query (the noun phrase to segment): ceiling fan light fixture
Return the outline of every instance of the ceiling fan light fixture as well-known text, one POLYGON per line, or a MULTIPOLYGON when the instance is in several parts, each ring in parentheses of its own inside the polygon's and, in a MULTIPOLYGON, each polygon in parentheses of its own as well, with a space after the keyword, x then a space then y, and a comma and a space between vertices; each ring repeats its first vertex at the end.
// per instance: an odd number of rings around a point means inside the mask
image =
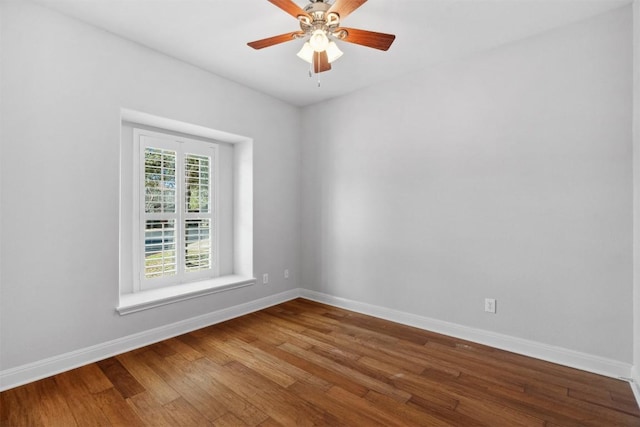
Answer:
POLYGON ((314 50, 311 46, 309 42, 305 42, 300 50, 297 54, 298 57, 305 61, 309 63, 311 63, 313 59, 314 50))
POLYGON ((311 35, 310 40, 309 38, 309 43, 311 47, 316 52, 320 52, 325 51, 329 43, 327 36, 324 30, 316 29, 311 35))
POLYGON ((334 41, 330 41, 327 46, 326 50, 328 59, 328 62, 331 63, 340 58, 343 54, 343 52, 339 49, 337 45, 334 41))

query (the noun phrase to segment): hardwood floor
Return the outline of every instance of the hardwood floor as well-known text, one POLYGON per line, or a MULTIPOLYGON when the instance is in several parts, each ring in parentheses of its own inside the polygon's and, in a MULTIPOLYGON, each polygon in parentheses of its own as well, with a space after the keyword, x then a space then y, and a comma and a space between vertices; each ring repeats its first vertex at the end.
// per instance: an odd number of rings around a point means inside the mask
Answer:
POLYGON ((89 426, 94 425, 145 426, 246 426, 308 425, 393 426, 423 425, 428 426, 640 426, 640 412, 628 383, 568 368, 301 299, 297 299, 277 306, 168 340, 1 393, 0 426, 89 426))

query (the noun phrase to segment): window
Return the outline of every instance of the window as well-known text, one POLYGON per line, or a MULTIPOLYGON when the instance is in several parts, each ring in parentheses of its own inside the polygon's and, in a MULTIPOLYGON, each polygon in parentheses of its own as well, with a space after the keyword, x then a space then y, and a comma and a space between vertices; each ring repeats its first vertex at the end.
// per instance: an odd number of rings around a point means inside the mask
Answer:
POLYGON ((224 292, 255 284, 256 280, 253 273, 253 142, 251 138, 132 110, 121 109, 119 228, 119 300, 116 309, 121 316, 220 292, 224 292))
POLYGON ((134 144, 139 145, 134 156, 134 174, 137 179, 137 191, 134 190, 134 200, 138 200, 137 212, 134 206, 133 244, 134 254, 134 291, 141 291, 217 277, 219 273, 217 201, 216 185, 218 181, 218 144, 134 129, 134 144))

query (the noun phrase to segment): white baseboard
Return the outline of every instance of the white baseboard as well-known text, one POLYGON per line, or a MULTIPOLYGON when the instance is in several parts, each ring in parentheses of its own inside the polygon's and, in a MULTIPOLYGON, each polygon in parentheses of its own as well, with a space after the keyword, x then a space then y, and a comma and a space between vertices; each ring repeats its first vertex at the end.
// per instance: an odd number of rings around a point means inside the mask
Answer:
POLYGON ((640 366, 634 366, 632 369, 631 375, 631 379, 630 383, 631 387, 639 406, 640 406, 640 366))
POLYGON ((6 370, 0 371, 0 391, 6 390, 91 363, 138 348, 218 323, 275 305, 299 297, 300 293, 299 288, 273 295, 178 322, 131 335, 107 342, 20 366, 6 370))
POLYGON ((570 367, 575 368, 610 377, 627 380, 630 378, 632 365, 618 361, 524 339, 461 325, 369 304, 333 296, 301 288, 300 293, 301 297, 338 307, 407 325, 474 342, 570 367))

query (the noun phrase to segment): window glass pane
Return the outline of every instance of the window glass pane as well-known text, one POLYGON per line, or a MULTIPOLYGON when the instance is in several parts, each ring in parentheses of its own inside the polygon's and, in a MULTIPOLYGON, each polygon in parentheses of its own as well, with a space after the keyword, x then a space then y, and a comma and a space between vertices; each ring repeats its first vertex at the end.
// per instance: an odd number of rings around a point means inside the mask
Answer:
POLYGON ((185 241, 186 245, 185 256, 185 270, 188 272, 198 271, 212 268, 211 263, 211 232, 209 219, 185 220, 185 241))
POLYGON ((144 253, 145 257, 144 266, 144 274, 146 279, 157 277, 171 276, 176 274, 176 241, 175 220, 147 220, 145 223, 145 232, 144 253))
POLYGON ((210 182, 210 158, 206 156, 202 156, 191 154, 186 154, 185 159, 185 211, 195 213, 208 213, 210 208, 209 192, 210 182))
POLYGON ((145 184, 145 213, 174 213, 176 208, 176 153, 174 151, 148 147, 145 150, 145 170, 144 174, 145 184))

